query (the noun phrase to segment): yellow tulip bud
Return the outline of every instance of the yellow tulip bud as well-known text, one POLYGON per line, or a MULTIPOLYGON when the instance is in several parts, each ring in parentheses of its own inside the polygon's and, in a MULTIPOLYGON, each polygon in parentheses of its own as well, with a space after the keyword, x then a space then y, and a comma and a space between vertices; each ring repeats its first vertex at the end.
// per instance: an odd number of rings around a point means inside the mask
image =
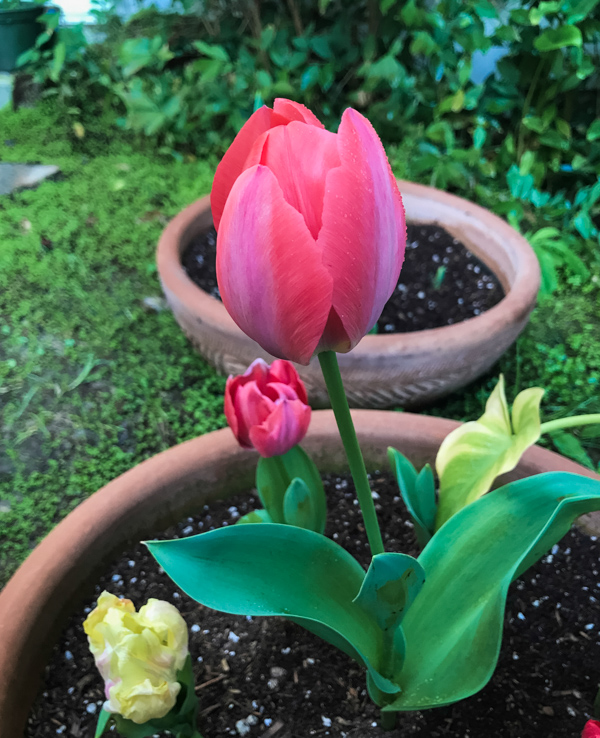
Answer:
POLYGON ((118 598, 107 592, 103 592, 96 607, 84 622, 84 627, 96 665, 105 682, 106 701, 104 707, 107 711, 120 714, 138 724, 157 718, 164 717, 174 706, 181 687, 176 678, 176 674, 183 666, 188 654, 188 634, 185 622, 175 607, 164 601, 151 599, 137 613, 131 601, 118 598))

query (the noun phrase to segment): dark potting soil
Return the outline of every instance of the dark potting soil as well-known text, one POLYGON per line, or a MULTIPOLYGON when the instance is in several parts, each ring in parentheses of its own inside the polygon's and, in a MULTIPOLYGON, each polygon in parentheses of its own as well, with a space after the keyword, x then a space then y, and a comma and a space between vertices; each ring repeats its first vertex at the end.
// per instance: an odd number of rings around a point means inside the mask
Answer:
MULTIPOLYGON (((496 305, 505 295, 495 274, 461 243, 438 225, 409 225, 407 229, 407 243, 405 259, 396 290, 385 306, 377 325, 377 333, 411 332, 449 325, 474 317, 496 305)), ((220 300, 216 277, 216 231, 212 229, 194 238, 183 252, 182 263, 189 277, 203 290, 220 300)))
MULTIPOLYGON (((600 544, 574 529, 537 564, 511 586, 507 603, 504 638, 498 666, 489 684, 477 695, 450 706, 422 712, 400 713, 397 728, 387 734, 378 727, 378 711, 367 697, 363 670, 342 653, 296 625, 279 618, 248 618, 217 613, 202 607, 183 594, 159 568, 142 544, 127 552, 107 570, 96 586, 97 595, 104 589, 132 599, 138 609, 150 596, 169 601, 179 608, 190 628, 190 650, 195 670, 201 712, 199 727, 205 738, 245 735, 249 738, 307 738, 314 735, 341 738, 398 738, 408 736, 465 738, 578 738, 591 712, 599 678, 600 637, 598 613, 600 544)), ((95 603, 90 600, 69 622, 47 668, 43 691, 31 712, 26 738, 49 738, 57 735, 91 738, 103 698, 102 682, 92 660, 81 623, 95 603)), ((328 533, 366 565, 369 559, 365 535, 351 480, 331 476, 325 478, 329 512, 328 533)), ((418 554, 412 528, 390 476, 375 473, 371 478, 387 550, 418 554)), ((233 523, 258 504, 255 497, 241 495, 217 504, 164 533, 161 537, 183 537, 233 523)))

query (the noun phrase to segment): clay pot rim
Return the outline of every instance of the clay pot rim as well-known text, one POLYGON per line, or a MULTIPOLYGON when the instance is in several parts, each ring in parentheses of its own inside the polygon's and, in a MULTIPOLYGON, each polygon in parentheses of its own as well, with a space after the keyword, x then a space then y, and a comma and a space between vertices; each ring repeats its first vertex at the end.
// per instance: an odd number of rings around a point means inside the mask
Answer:
MULTIPOLYGON (((483 223, 488 230, 500 236, 516 258, 515 275, 510 285, 486 259, 484 254, 476 254, 494 273, 501 282, 505 292, 504 298, 493 307, 479 315, 452 325, 405 333, 366 335, 351 352, 356 361, 366 355, 394 353, 401 350, 403 355, 419 353, 434 342, 460 344, 465 346, 476 345, 484 338, 500 330, 507 324, 520 322, 535 303, 540 284, 539 262, 528 242, 505 221, 488 210, 465 199, 434 188, 403 180, 397 180, 401 193, 443 205, 459 212, 462 218, 483 223)), ((230 317, 222 303, 196 285, 186 273, 181 263, 180 248, 197 232, 194 227, 197 219, 210 213, 210 195, 206 195, 185 208, 168 223, 159 240, 156 255, 158 272, 165 291, 177 296, 177 301, 187 306, 188 310, 232 338, 246 337, 230 317)), ((438 222, 434 216, 426 222, 438 222)))
MULTIPOLYGON (((240 449, 228 428, 194 438, 150 458, 110 482, 72 511, 33 551, 0 593, 0 738, 15 738, 22 734, 44 664, 43 657, 68 614, 68 606, 93 575, 94 567, 131 540, 151 533, 154 525, 165 525, 208 501, 251 488, 257 454, 240 449), (197 492, 201 481, 209 488, 205 495, 197 492)), ((419 464, 432 459, 445 436, 460 424, 456 421, 428 416, 372 410, 354 410, 353 415, 368 468, 384 468, 386 447, 393 443, 419 464)), ((310 429, 303 443, 321 470, 335 471, 343 457, 338 431, 331 410, 313 412, 310 429)), ((541 447, 532 447, 524 455, 515 472, 504 477, 516 478, 544 471, 568 471, 599 479, 594 472, 541 447)), ((588 532, 598 533, 598 522, 594 520, 594 527, 584 526, 588 532)))

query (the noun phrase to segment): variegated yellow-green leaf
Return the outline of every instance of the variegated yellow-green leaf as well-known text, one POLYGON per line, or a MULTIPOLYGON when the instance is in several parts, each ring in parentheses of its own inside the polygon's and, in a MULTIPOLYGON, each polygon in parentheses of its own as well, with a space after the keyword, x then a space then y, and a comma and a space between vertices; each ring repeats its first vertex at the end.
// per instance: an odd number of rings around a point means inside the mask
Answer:
POLYGON ((512 412, 512 423, 505 393, 503 375, 487 401, 485 413, 476 421, 465 423, 447 436, 440 447, 436 460, 436 469, 440 482, 436 530, 462 508, 488 492, 497 476, 513 469, 526 449, 535 443, 540 437, 540 425, 539 408, 544 390, 536 387, 523 390, 515 399, 512 412))

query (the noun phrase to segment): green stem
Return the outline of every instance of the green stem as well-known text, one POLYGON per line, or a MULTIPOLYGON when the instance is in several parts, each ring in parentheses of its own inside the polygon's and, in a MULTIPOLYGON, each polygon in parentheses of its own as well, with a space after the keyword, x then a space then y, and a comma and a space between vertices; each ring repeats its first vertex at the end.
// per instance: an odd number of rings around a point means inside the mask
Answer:
POLYGON ((393 730, 396 725, 397 716, 397 712, 381 711, 380 716, 381 714, 380 724, 381 722, 381 728, 385 731, 393 730))
POLYGON ((342 441, 348 460, 363 518, 368 542, 373 556, 384 552, 384 548, 371 491, 363 458, 356 435, 343 385, 335 352, 329 351, 319 354, 319 360, 342 441))
POLYGON ((572 416, 558 419, 541 424, 540 430, 542 434, 551 433, 555 431, 573 427, 582 426, 593 424, 600 424, 600 413, 596 414, 589 414, 577 416, 572 416))

